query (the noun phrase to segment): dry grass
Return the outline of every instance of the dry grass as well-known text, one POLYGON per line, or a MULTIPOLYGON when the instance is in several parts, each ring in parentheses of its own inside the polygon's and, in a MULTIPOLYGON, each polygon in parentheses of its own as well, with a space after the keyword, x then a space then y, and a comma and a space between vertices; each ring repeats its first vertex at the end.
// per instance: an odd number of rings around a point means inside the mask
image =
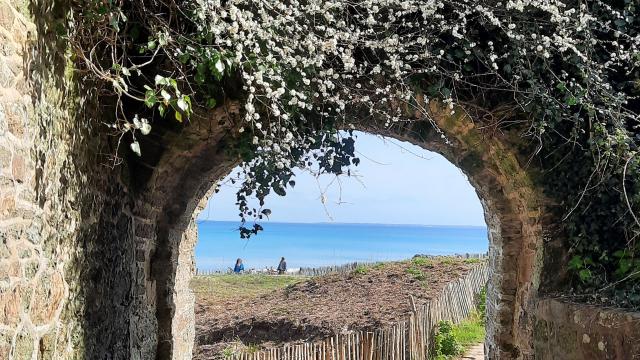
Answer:
POLYGON ((232 299, 244 299, 253 298, 273 292, 275 290, 285 288, 290 285, 305 281, 309 278, 302 276, 283 276, 252 274, 243 275, 229 274, 223 275, 197 276, 193 278, 190 285, 196 296, 198 303, 212 303, 232 299))
POLYGON ((195 359, 207 359, 223 350, 232 343, 238 342, 260 346, 285 342, 316 340, 346 329, 373 329, 393 323, 407 316, 412 310, 411 297, 418 306, 438 294, 447 283, 468 273, 480 261, 444 257, 440 258, 416 258, 404 261, 383 263, 360 267, 348 274, 333 274, 310 278, 295 276, 249 275, 224 275, 197 277, 191 284, 196 294, 196 338, 195 359))

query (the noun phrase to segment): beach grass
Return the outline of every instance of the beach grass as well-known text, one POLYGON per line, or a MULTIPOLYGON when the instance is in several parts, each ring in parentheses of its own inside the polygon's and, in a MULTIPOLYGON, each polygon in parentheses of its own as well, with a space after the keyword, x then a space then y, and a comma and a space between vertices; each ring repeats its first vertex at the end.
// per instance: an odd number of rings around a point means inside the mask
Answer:
POLYGON ((471 346, 484 341, 485 335, 485 325, 478 313, 474 313, 469 318, 464 320, 460 323, 453 326, 452 333, 459 343, 465 350, 471 346))
POLYGON ((436 352, 434 360, 447 360, 456 359, 470 348, 475 345, 483 342, 485 337, 485 323, 480 312, 473 312, 470 317, 457 324, 452 324, 449 322, 441 322, 439 326, 439 332, 436 338, 436 344, 435 348, 436 352))
POLYGON ((290 285, 304 281, 310 278, 303 276, 295 276, 279 275, 281 276, 258 274, 246 274, 241 275, 231 274, 226 274, 222 275, 198 276, 193 278, 190 285, 192 290, 199 296, 212 300, 223 300, 233 298, 242 298, 259 296, 281 288, 285 288, 290 285))

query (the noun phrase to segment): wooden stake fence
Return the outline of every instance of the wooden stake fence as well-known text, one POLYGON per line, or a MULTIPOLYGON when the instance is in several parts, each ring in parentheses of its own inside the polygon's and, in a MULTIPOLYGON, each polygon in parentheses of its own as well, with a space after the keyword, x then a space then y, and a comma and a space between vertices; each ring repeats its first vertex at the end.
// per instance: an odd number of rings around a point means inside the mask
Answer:
POLYGON ((476 296, 486 284, 488 280, 488 264, 485 262, 476 266, 464 277, 447 284, 439 296, 416 309, 407 320, 400 321, 394 325, 373 331, 354 331, 343 334, 339 334, 318 342, 293 344, 277 348, 266 349, 253 352, 244 352, 233 355, 232 360, 428 360, 436 327, 440 321, 450 321, 457 324, 468 317, 475 308, 476 296))

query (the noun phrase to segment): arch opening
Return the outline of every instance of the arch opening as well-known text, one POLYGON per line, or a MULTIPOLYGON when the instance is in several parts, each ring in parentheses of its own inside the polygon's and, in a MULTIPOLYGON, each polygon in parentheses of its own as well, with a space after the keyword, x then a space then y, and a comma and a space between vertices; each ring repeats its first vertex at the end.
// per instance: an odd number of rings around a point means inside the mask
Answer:
MULTIPOLYGON (((487 295, 488 299, 487 350, 492 358, 515 358, 532 354, 531 341, 532 324, 525 310, 534 303, 541 284, 543 229, 545 222, 544 199, 531 179, 531 172, 523 168, 507 139, 487 135, 476 129, 471 120, 452 122, 446 122, 447 116, 435 116, 448 139, 445 143, 438 133, 429 131, 430 124, 418 121, 393 128, 375 129, 367 128, 363 130, 413 144, 427 150, 439 153, 465 173, 482 201, 488 228, 490 268, 491 272, 487 295)), ((223 135, 210 132, 211 127, 192 125, 181 136, 179 151, 163 155, 156 167, 157 174, 151 179, 157 186, 144 193, 148 202, 156 204, 146 222, 153 225, 156 238, 154 249, 149 249, 148 265, 151 284, 148 288, 149 296, 155 298, 156 314, 158 325, 158 358, 179 358, 180 354, 191 353, 193 344, 193 296, 187 287, 194 270, 189 251, 195 245, 196 217, 211 195, 215 181, 229 172, 237 164, 225 154, 223 135), (156 181, 170 172, 171 176, 161 184, 156 181), (193 140, 195 145, 191 148, 185 138, 193 140)))
POLYGON ((466 275, 480 260, 474 258, 455 260, 428 259, 423 256, 452 255, 485 256, 488 246, 486 225, 480 200, 462 172, 440 155, 408 143, 354 131, 360 164, 343 176, 313 174, 298 169, 295 178, 295 187, 287 189, 286 197, 275 195, 267 197, 265 206, 272 210, 268 219, 258 222, 266 229, 248 240, 240 240, 238 230, 239 220, 236 199, 237 183, 231 183, 241 169, 236 168, 225 178, 197 217, 198 237, 195 253, 196 274, 201 275, 216 272, 216 276, 195 277, 191 285, 196 297, 196 337, 194 355, 197 359, 207 359, 247 344, 252 348, 305 341, 317 342, 343 331, 374 331, 408 318, 411 293, 418 308, 437 295, 443 285, 466 275), (334 276, 309 279, 295 275, 302 267, 304 274, 323 271, 328 266, 340 269, 334 276), (245 272, 256 274, 242 277, 222 275, 230 271, 238 257, 242 259, 245 272), (286 258, 289 276, 271 277, 281 256, 286 258), (282 294, 273 283, 291 286, 282 294), (253 292, 261 293, 259 300, 253 292))

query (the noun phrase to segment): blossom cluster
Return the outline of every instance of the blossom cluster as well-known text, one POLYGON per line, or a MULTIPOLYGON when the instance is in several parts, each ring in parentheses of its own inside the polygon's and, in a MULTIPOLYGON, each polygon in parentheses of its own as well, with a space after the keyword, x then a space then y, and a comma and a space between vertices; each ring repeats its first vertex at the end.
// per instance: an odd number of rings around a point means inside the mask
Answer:
MULTIPOLYGON (((418 118, 430 120, 427 106, 431 100, 448 106, 451 114, 464 111, 484 128, 501 129, 509 126, 509 134, 521 134, 533 160, 545 174, 542 184, 551 197, 557 200, 575 258, 568 264, 584 283, 597 288, 614 278, 621 283, 640 273, 640 155, 640 21, 638 1, 617 0, 189 0, 178 2, 116 1, 73 3, 68 38, 82 73, 111 88, 116 96, 114 121, 108 125, 121 138, 131 139, 130 150, 144 157, 144 144, 139 136, 152 132, 151 126, 167 115, 182 123, 198 112, 232 98, 242 100, 242 120, 233 127, 233 148, 244 161, 237 201, 243 220, 269 215, 263 201, 271 191, 283 196, 294 183, 292 168, 300 167, 315 173, 349 174, 350 167, 358 164, 350 129, 397 128, 418 118), (251 197, 259 199, 258 209, 248 204, 251 197), (123 97, 133 99, 139 106, 121 101, 123 97)), ((627 298, 640 308, 640 285, 627 298)), ((256 223, 252 229, 241 228, 241 235, 250 236, 261 229, 256 223)), ((432 120, 433 130, 449 141, 432 120)))
MULTIPOLYGON (((254 0, 199 0, 194 3, 198 32, 213 34, 213 47, 226 54, 240 71, 245 93, 244 123, 239 125, 238 132, 248 131, 257 150, 256 164, 286 171, 295 166, 319 165, 300 155, 312 149, 323 149, 325 139, 335 143, 336 137, 321 133, 329 122, 334 130, 357 123, 382 122, 382 126, 391 126, 398 121, 408 121, 401 109, 409 107, 429 118, 424 105, 434 98, 449 105, 452 114, 462 105, 484 96, 496 98, 533 118, 530 134, 539 137, 564 118, 574 120, 574 137, 585 132, 584 122, 613 124, 619 128, 638 127, 637 109, 629 89, 618 85, 616 78, 623 74, 631 74, 640 64, 640 34, 634 30, 632 14, 628 8, 614 8, 605 2, 571 2, 555 0, 510 0, 506 1, 436 0, 290 0, 286 1, 254 0)), ((604 135, 610 147, 630 139, 615 131, 604 135)), ((328 160, 321 156, 319 171, 332 169, 334 152, 329 151, 328 160)), ((248 166, 246 175, 250 184, 257 166, 248 166)))

